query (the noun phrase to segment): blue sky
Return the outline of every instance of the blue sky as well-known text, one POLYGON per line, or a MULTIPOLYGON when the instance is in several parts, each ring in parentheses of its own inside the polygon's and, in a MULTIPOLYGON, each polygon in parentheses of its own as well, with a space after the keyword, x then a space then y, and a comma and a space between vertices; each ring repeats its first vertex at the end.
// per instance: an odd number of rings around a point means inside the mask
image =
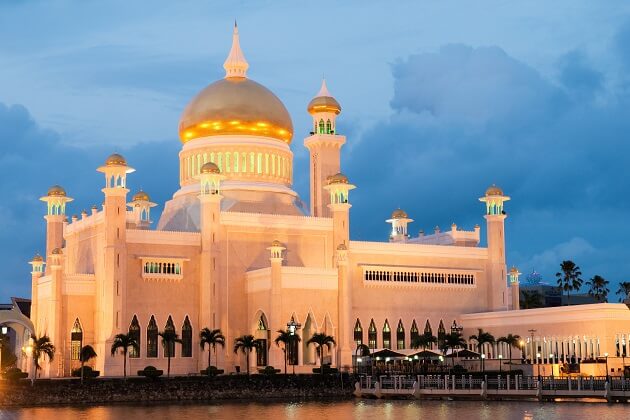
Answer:
POLYGON ((229 49, 232 21, 238 19, 242 46, 250 65, 249 76, 276 92, 288 108, 294 121, 295 187, 307 201, 307 153, 301 142, 309 130, 309 117, 304 108, 319 87, 322 74, 343 108, 337 130, 349 136, 342 160, 343 169, 358 187, 352 198, 352 238, 385 241, 388 231, 384 219, 399 205, 415 219, 411 232, 455 223, 467 229, 482 223, 483 205, 476 200, 490 183, 501 185, 510 197, 506 230, 508 261, 527 273, 536 268, 550 282, 562 259, 573 259, 582 269, 585 280, 598 273, 611 281, 613 294, 618 281, 629 280, 630 194, 627 169, 630 163, 630 6, 627 2, 557 1, 506 2, 401 1, 385 9, 383 2, 201 1, 115 1, 9 0, 0 3, 0 203, 0 298, 30 295, 29 258, 44 249, 44 205, 37 200, 52 183, 61 183, 75 199, 70 214, 102 201, 101 178, 94 170, 113 150, 123 153, 137 170, 128 180, 132 189, 144 188, 161 204, 177 189, 178 118, 186 103, 202 88, 223 75, 222 63, 229 49))

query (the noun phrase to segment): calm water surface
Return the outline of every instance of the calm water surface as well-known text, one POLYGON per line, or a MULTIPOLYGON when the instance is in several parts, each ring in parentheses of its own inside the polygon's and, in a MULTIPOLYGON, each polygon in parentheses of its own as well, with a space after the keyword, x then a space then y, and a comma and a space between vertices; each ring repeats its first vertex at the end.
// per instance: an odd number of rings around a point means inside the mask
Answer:
POLYGON ((0 419, 43 419, 47 420, 78 419, 112 420, 117 419, 136 419, 147 420, 170 419, 197 420, 209 418, 214 420, 233 419, 251 420, 256 419, 270 420, 293 419, 297 420, 314 419, 321 420, 364 419, 395 420, 410 419, 451 420, 486 419, 490 420, 535 419, 568 419, 575 420, 584 419, 595 420, 630 419, 630 405, 617 404, 568 402, 556 403, 516 402, 442 401, 406 401, 354 400, 339 402, 282 402, 266 403, 224 402, 213 404, 116 405, 108 406, 1 409, 0 419))

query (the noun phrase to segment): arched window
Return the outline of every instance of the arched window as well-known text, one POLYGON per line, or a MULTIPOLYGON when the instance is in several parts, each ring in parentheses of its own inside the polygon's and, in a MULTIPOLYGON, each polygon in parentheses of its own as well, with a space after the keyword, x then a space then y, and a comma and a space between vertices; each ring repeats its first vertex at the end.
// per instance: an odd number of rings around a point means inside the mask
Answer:
POLYGON ((371 349, 375 349, 377 346, 377 330, 373 319, 371 319, 371 320, 368 331, 368 347, 371 349))
POLYGON ((182 352, 182 357, 192 357, 192 327, 190 322, 188 316, 186 316, 182 328, 182 342, 181 346, 182 352))
POLYGON ((405 332, 404 327, 401 319, 400 318, 397 328, 396 336, 397 340, 397 349, 404 349, 405 347, 405 332))
MULTIPOLYGON (((256 360, 257 366, 267 366, 267 342, 266 338, 258 338, 258 346, 256 349, 256 360)), ((260 331, 264 331, 268 330, 267 323, 264 315, 261 315, 258 321, 257 329, 260 331)), ((267 337, 266 333, 264 336, 267 337)))
POLYGON ((389 349, 391 349, 391 331, 390 326, 387 319, 386 318, 383 328, 383 347, 389 349))
POLYGON ((362 344, 363 344, 363 330, 359 319, 357 318, 354 329, 354 339, 356 347, 357 347, 362 344))
POLYGON ((318 133, 321 134, 323 134, 325 129, 325 127, 323 119, 321 121, 320 119, 319 125, 319 129, 318 133))
POLYGON ((79 360, 82 346, 82 340, 83 336, 82 332, 82 328, 78 319, 78 317, 75 321, 71 331, 71 360, 79 360))
POLYGON ((438 331, 438 348, 442 350, 444 343, 446 335, 446 331, 442 320, 441 319, 439 324, 438 331))
POLYGON ((331 134, 332 130, 331 120, 329 118, 326 123, 326 134, 331 134))
MULTIPOLYGON (((164 357, 174 357, 175 355, 175 342, 171 341, 164 346, 164 357)), ((171 316, 169 315, 167 322, 164 328, 164 332, 168 332, 175 333, 175 329, 173 321, 171 316)))
POLYGON ((429 321, 428 318, 425 324, 424 333, 427 334, 432 334, 432 329, 429 321))
POLYGON ((149 323, 147 327, 147 358, 154 358, 158 356, 158 329, 157 324, 153 315, 152 315, 150 319, 149 323))
POLYGON ((418 329, 415 318, 412 323, 411 329, 410 332, 410 337, 412 346, 413 348, 413 344, 419 337, 419 333, 418 329))
POLYGON ((129 350, 129 358, 139 358, 140 354, 139 350, 141 345, 140 326, 136 315, 135 314, 129 327, 129 334, 130 338, 134 339, 138 345, 138 348, 130 347, 129 350))

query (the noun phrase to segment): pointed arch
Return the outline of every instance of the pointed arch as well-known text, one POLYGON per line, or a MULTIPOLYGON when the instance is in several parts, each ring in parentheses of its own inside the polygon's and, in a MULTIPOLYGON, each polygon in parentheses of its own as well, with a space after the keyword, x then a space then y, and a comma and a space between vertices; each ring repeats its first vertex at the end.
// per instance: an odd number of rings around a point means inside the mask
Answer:
POLYGON ((304 323, 303 329, 302 344, 303 360, 303 364, 316 364, 316 359, 314 346, 305 344, 313 335, 317 330, 316 320, 313 314, 309 312, 304 323))
POLYGON ((354 339, 356 347, 358 347, 363 344, 363 329, 360 321, 358 317, 355 322, 354 331, 354 339))
POLYGON ((416 321, 417 320, 413 319, 412 324, 410 331, 410 344, 413 344, 419 337, 419 332, 416 321))
POLYGON ((158 357, 158 327, 155 318, 152 314, 147 327, 147 339, 146 358, 154 358, 158 357))
POLYGON ((318 133, 320 134, 324 134, 325 132, 325 124, 323 119, 320 119, 319 124, 319 129, 318 133))
POLYGON ((437 335, 438 341, 438 348, 440 349, 443 347, 446 335, 446 332, 443 321, 441 318, 439 323, 438 330, 438 337, 437 335))
POLYGON ((331 134, 332 130, 332 126, 331 121, 329 118, 326 122, 326 134, 331 134))
MULTIPOLYGON (((164 348, 164 357, 168 357, 170 354, 170 358, 175 356, 175 342, 173 341, 168 343, 167 343, 164 348)), ((167 332, 176 333, 175 327, 172 318, 170 314, 169 316, 166 323, 164 328, 164 332, 167 332)))
POLYGON ((377 330, 373 319, 371 319, 370 324, 368 330, 368 347, 372 350, 377 348, 377 330))
POLYGON ((258 310, 254 316, 253 325, 253 334, 260 344, 256 349, 256 362, 257 366, 266 366, 268 358, 268 350, 270 339, 269 323, 265 314, 262 310, 258 310))
POLYGON ((402 319, 399 319, 399 321, 396 332, 397 348, 398 349, 404 349, 405 347, 405 331, 402 319))
POLYGON ((424 332, 426 334, 433 334, 432 332, 432 328, 430 324, 430 322, 427 318, 425 325, 424 332))
POLYGON ((138 346, 137 348, 133 347, 133 346, 129 348, 129 358, 140 358, 140 351, 139 351, 141 344, 140 330, 140 326, 136 315, 134 314, 130 325, 128 331, 129 336, 137 342, 138 346))
POLYGON ((80 322, 77 317, 74 322, 73 326, 71 330, 71 360, 79 360, 82 346, 83 338, 83 331, 80 322))
POLYGON ((389 323, 387 319, 386 318, 383 327, 383 348, 391 349, 391 329, 389 323))
POLYGON ((192 357, 192 342, 193 332, 191 323, 188 316, 186 316, 183 323, 182 328, 182 332, 181 355, 183 357, 192 357))

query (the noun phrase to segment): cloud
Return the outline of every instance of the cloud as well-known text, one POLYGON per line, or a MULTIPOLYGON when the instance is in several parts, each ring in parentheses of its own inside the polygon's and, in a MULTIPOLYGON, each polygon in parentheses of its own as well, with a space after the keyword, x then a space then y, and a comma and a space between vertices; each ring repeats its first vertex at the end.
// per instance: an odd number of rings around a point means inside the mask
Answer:
POLYGON ((524 265, 538 271, 543 270, 549 272, 557 268, 560 262, 566 260, 579 260, 580 258, 588 256, 596 251, 594 247, 586 240, 580 237, 574 237, 567 241, 557 244, 550 248, 539 253, 534 254, 528 261, 524 262, 524 265))

